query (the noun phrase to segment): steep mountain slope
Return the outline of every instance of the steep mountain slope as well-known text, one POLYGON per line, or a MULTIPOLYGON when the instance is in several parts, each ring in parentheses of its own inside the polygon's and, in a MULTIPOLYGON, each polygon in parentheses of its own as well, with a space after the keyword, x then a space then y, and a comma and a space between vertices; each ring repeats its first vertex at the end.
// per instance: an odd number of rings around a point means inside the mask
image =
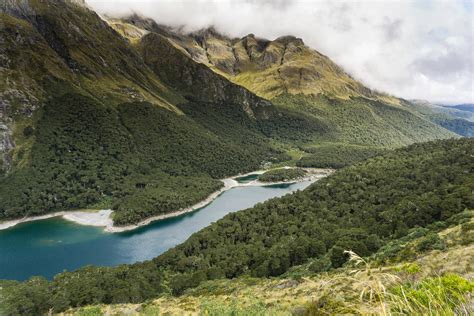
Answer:
POLYGON ((11 157, 16 155, 22 144, 21 139, 22 128, 33 120, 32 115, 47 99, 69 92, 77 92, 111 104, 128 101, 149 101, 161 106, 177 110, 172 104, 182 98, 178 95, 174 94, 157 79, 133 50, 103 21, 93 12, 76 2, 31 0, 33 1, 7 1, 0 4, 1 33, 4 44, 1 48, 2 63, 1 76, 6 79, 1 81, 0 92, 2 105, 1 114, 4 131, 2 156, 6 169, 10 168, 11 157))
POLYGON ((352 96, 362 96, 376 98, 398 103, 397 99, 370 90, 352 78, 327 57, 305 45, 302 39, 291 36, 284 36, 272 41, 258 38, 251 34, 239 39, 233 39, 219 33, 213 27, 188 34, 158 24, 152 20, 141 17, 136 14, 122 20, 125 24, 113 19, 113 25, 122 25, 121 28, 137 28, 157 33, 162 35, 191 58, 201 63, 261 96, 269 99, 284 93, 299 94, 316 94, 321 93, 346 99, 352 96))
POLYGON ((461 105, 460 108, 436 105, 423 100, 413 100, 409 102, 406 102, 406 106, 411 108, 418 112, 431 121, 445 128, 462 136, 469 137, 474 137, 474 113, 471 112, 468 105, 461 105))
POLYGON ((159 25, 155 21, 134 15, 121 20, 111 19, 109 23, 133 43, 139 43, 142 37, 144 41, 149 35, 143 35, 147 32, 156 33, 165 38, 185 55, 255 93, 272 101, 280 111, 293 114, 297 113, 322 127, 317 133, 305 138, 309 142, 329 142, 352 143, 369 146, 395 147, 436 138, 454 137, 456 135, 423 118, 419 114, 403 104, 402 100, 371 90, 352 78, 328 58, 305 45, 302 40, 291 36, 282 37, 273 41, 256 38, 253 34, 239 39, 232 39, 221 34, 211 28, 188 34, 172 28, 159 25))
POLYGON ((0 181, 0 219, 37 215, 56 210, 87 207, 114 207, 116 211, 114 220, 119 224, 139 221, 143 217, 176 210, 200 201, 223 184, 215 179, 256 169, 265 161, 279 159, 279 152, 271 147, 259 127, 260 122, 277 116, 273 105, 219 76, 207 68, 203 70, 193 60, 171 60, 194 80, 193 87, 202 79, 215 88, 209 91, 189 93, 180 82, 181 78, 174 78, 174 66, 157 70, 151 58, 145 58, 95 13, 77 1, 53 1, 27 0, 3 2, 0 7, 1 37, 8 45, 2 45, 1 92, 1 136, 2 174, 0 181), (191 113, 213 112, 212 118, 193 119, 191 113))
POLYGON ((86 312, 90 315, 137 313, 139 315, 161 314, 178 315, 200 315, 204 314, 217 315, 317 315, 350 314, 363 315, 430 314, 434 309, 439 313, 451 315, 455 311, 464 311, 466 316, 473 313, 472 298, 474 283, 471 278, 474 269, 470 263, 474 258, 474 212, 470 211, 462 214, 448 223, 449 227, 441 230, 435 227, 414 229, 406 236, 392 242, 366 261, 353 254, 350 264, 345 268, 323 273, 317 270, 321 266, 317 260, 295 267, 289 272, 280 277, 268 279, 264 278, 241 277, 230 280, 226 279, 208 281, 178 297, 165 297, 139 304, 98 305, 68 310, 64 315, 81 315, 86 312))
POLYGON ((148 20, 140 20, 140 26, 116 20, 106 22, 81 1, 63 0, 8 0, 0 4, 1 38, 7 45, 1 45, 0 92, 0 153, 2 160, 0 182, 0 220, 75 208, 114 208, 114 222, 121 224, 136 222, 146 217, 179 209, 203 199, 222 185, 217 179, 258 168, 265 163, 289 159, 285 152, 303 151, 308 146, 340 143, 371 147, 395 147, 419 141, 454 136, 448 132, 399 106, 380 101, 393 99, 371 91, 352 79, 326 58, 291 37, 273 42, 246 40, 240 43, 249 49, 248 60, 231 65, 236 69, 231 73, 226 61, 217 62, 218 53, 208 49, 209 55, 220 67, 199 63, 204 43, 216 39, 227 43, 229 39, 209 30, 201 34, 183 35, 148 20), (283 72, 285 76, 272 87, 276 92, 272 100, 261 98, 268 91, 251 85, 232 83, 249 69, 255 69, 255 80, 266 80, 265 73, 283 72), (294 71, 304 67, 304 80, 295 84, 294 71), (194 54, 190 47, 196 43, 200 48, 194 54), (314 76, 315 71, 322 74, 318 80, 314 76), (282 56, 283 64, 273 61, 282 56))
MULTIPOLYGON (((113 267, 85 267, 74 272, 63 272, 50 281, 36 277, 24 283, 4 282, 0 293, 5 302, 0 306, 6 314, 36 314, 50 310, 59 311, 74 307, 100 303, 111 304, 130 302, 140 302, 163 295, 180 295, 187 289, 196 287, 207 280, 250 276, 259 277, 278 276, 289 271, 291 267, 304 264, 303 268, 316 273, 343 266, 350 257, 343 250, 351 250, 364 257, 378 252, 380 262, 416 257, 416 253, 405 245, 417 238, 424 238, 415 244, 418 252, 441 248, 442 242, 436 233, 452 224, 458 225, 470 220, 474 206, 472 191, 474 187, 472 158, 474 147, 473 138, 416 144, 338 171, 304 190, 265 202, 249 209, 231 214, 193 235, 184 243, 149 262, 113 267)), ((226 283, 217 281, 201 288, 219 296, 219 284, 226 283)), ((471 238, 465 234, 466 242, 472 242, 471 238)), ((297 274, 300 267, 292 270, 297 274)), ((269 282, 263 279, 256 282, 269 282)))

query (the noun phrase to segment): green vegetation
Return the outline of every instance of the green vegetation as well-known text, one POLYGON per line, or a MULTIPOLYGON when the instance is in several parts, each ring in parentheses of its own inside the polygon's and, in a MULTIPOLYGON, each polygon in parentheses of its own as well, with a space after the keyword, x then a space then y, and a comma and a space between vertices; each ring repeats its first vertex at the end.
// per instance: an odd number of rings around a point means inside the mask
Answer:
MULTIPOLYGON (((242 75, 232 78, 253 91, 274 98, 270 102, 214 73, 158 34, 148 34, 131 45, 89 9, 67 2, 31 0, 26 13, 23 3, 9 1, 4 10, 14 15, 0 13, 1 33, 5 39, 5 70, 10 80, 0 82, 0 91, 8 117, 2 120, 12 132, 15 147, 1 153, 0 200, 0 220, 22 217, 75 208, 112 207, 115 211, 114 222, 123 225, 194 204, 222 186, 220 178, 257 169, 262 165, 296 157, 295 147, 308 153, 297 165, 342 167, 358 162, 300 192, 263 203, 242 212, 232 213, 192 236, 184 243, 151 261, 115 267, 87 267, 59 274, 50 282, 38 276, 23 283, 4 281, 0 289, 0 315, 34 315, 81 306, 101 304, 138 303, 164 295, 179 295, 206 285, 213 287, 224 279, 250 277, 250 283, 257 277, 278 277, 284 274, 298 274, 298 268, 307 264, 311 273, 331 272, 345 265, 351 256, 345 250, 352 250, 364 257, 378 252, 377 263, 412 258, 416 251, 439 250, 449 246, 437 232, 465 210, 473 208, 472 156, 474 147, 471 139, 441 141, 415 145, 382 155, 380 148, 391 148, 455 135, 412 112, 392 98, 377 94, 351 79, 325 57, 304 47, 299 39, 287 38, 267 46, 249 36, 244 42, 255 55, 253 60, 264 61, 262 49, 268 49, 271 57, 281 48, 303 47, 302 51, 288 49, 295 59, 297 67, 282 65, 264 71, 247 60, 241 65, 242 75), (308 71, 308 90, 300 90, 301 69, 308 71), (281 68, 283 80, 264 80, 281 68), (319 73, 327 80, 312 77, 319 73), (281 149, 291 149, 288 156, 281 149)), ((456 306, 470 287, 459 280, 460 288, 451 287, 454 275, 439 280, 429 279, 421 286, 428 292, 434 287, 446 287, 444 294, 456 306)), ((264 309, 260 302, 220 309, 216 302, 201 302, 207 313, 259 314, 264 309)), ((323 306, 329 312, 341 302, 329 295, 307 309, 323 306)), ((423 300, 414 286, 409 302, 423 300)), ((95 306, 81 311, 86 315, 98 313, 95 306)), ((235 52, 247 54, 240 40, 235 52)), ((282 178, 279 171, 261 177, 282 178)), ((462 242, 469 243, 473 234, 465 233, 462 242)), ((225 58, 213 57, 211 44, 208 55, 225 63, 225 58)), ((472 232, 469 223, 463 223, 463 231, 472 232)), ((422 312, 424 304, 411 310, 422 312)), ((148 311, 152 314, 157 311, 152 305, 148 311)))
MULTIPOLYGON (((0 220, 43 214, 52 211, 91 207, 113 207, 115 224, 135 223, 146 217, 183 208, 203 199, 222 185, 217 179, 258 169, 263 165, 292 159, 295 164, 294 148, 305 149, 310 144, 345 144, 356 155, 350 158, 347 149, 339 156, 339 150, 327 149, 302 159, 299 164, 343 166, 376 154, 376 148, 402 146, 413 142, 453 136, 401 107, 363 98, 333 99, 325 96, 281 94, 270 102, 231 82, 205 65, 194 61, 189 54, 169 42, 165 35, 143 32, 136 25, 121 30, 133 30, 133 44, 127 41, 89 9, 70 3, 63 4, 31 0, 28 9, 39 18, 32 20, 25 17, 22 6, 14 1, 8 3, 0 16, 6 43, 7 72, 11 80, 0 82, 0 92, 6 105, 8 119, 4 122, 12 133, 12 142, 0 141, 11 145, 1 152, 0 193, 0 220), (353 144, 363 146, 366 150, 353 150, 353 144)), ((357 95, 372 96, 370 91, 348 77, 325 57, 311 51, 296 38, 282 38, 267 49, 277 54, 286 45, 304 47, 304 54, 293 54, 299 63, 309 62, 309 70, 313 71, 319 66, 311 61, 323 62, 324 77, 337 79, 332 88, 329 80, 325 90, 344 92, 346 87, 357 95)), ((286 74, 291 84, 294 68, 286 74)), ((255 75, 261 78, 257 66, 255 75)))
POLYGON ((231 278, 243 274, 258 276, 274 276, 284 273, 292 266, 304 262, 309 258, 319 258, 328 256, 333 267, 339 267, 348 259, 343 250, 351 249, 364 257, 372 253, 391 238, 404 236, 411 227, 425 226, 437 221, 444 221, 467 208, 473 208, 472 189, 472 164, 469 157, 473 150, 473 139, 412 145, 408 148, 394 151, 340 171, 317 182, 304 191, 260 204, 249 210, 230 214, 211 226, 193 235, 184 243, 155 259, 156 265, 168 267, 178 273, 206 273, 210 279, 216 275, 231 278))
MULTIPOLYGON (((157 299, 138 304, 98 305, 68 310, 66 315, 81 315, 86 312, 91 315, 136 313, 140 315, 147 315, 151 311, 174 315, 188 314, 211 315, 292 315, 296 314, 311 315, 328 315, 346 313, 358 315, 413 315, 470 315, 472 311, 472 298, 474 283, 470 278, 473 271, 472 261, 474 244, 464 245, 460 238, 464 233, 464 224, 474 224, 473 211, 462 213, 451 218, 443 229, 439 230, 439 225, 433 225, 429 228, 422 228, 429 234, 437 234, 448 247, 442 251, 437 250, 419 251, 415 247, 424 237, 411 238, 411 243, 405 243, 403 251, 417 251, 417 257, 391 263, 382 264, 376 259, 382 255, 378 251, 374 257, 365 259, 352 252, 348 252, 351 261, 343 268, 323 273, 311 270, 312 260, 305 264, 293 267, 289 272, 279 277, 271 278, 255 278, 244 276, 230 280, 224 279, 207 281, 177 297, 165 295, 157 299)), ((398 239, 392 242, 404 243, 398 239)))
POLYGON ((309 154, 304 156, 296 162, 296 165, 300 167, 329 168, 334 168, 336 169, 351 165, 375 156, 382 154, 385 150, 378 148, 350 145, 340 143, 342 144, 327 144, 311 146, 307 146, 302 149, 309 154))
POLYGON ((261 175, 259 175, 258 180, 264 182, 278 182, 289 181, 301 178, 305 176, 306 175, 306 171, 302 169, 296 168, 279 168, 281 169, 277 169, 271 170, 266 172, 261 175))
POLYGON ((445 128, 453 132, 462 136, 469 137, 474 137, 474 122, 458 118, 448 118, 441 116, 436 116, 431 118, 432 121, 445 128))
POLYGON ((469 105, 458 108, 457 107, 433 105, 426 101, 413 101, 404 103, 409 108, 417 112, 430 121, 443 127, 461 136, 470 137, 474 136, 474 122, 472 121, 473 115, 472 111, 469 111, 469 105))
POLYGON ((332 99, 322 95, 312 96, 283 94, 271 100, 280 109, 285 109, 294 113, 298 113, 304 116, 306 120, 315 120, 315 122, 323 122, 326 128, 320 133, 313 136, 312 144, 329 143, 360 145, 373 148, 395 148, 417 142, 429 141, 438 138, 456 137, 456 135, 414 114, 404 107, 359 97, 348 100, 332 99))
MULTIPOLYGON (((1 291, 5 299, 4 309, 26 313, 18 303, 25 300, 43 302, 36 311, 45 311, 52 306, 57 312, 68 307, 99 303, 140 302, 167 293, 178 295, 209 280, 224 278, 234 278, 244 275, 258 277, 278 276, 285 273, 298 274, 294 267, 303 264, 309 264, 313 273, 343 266, 349 258, 347 250, 351 250, 363 256, 368 256, 378 251, 386 254, 382 262, 401 255, 401 250, 386 251, 394 240, 417 236, 412 248, 422 250, 439 249, 440 240, 428 233, 449 227, 450 223, 465 225, 466 219, 464 209, 474 209, 472 169, 473 139, 460 139, 417 144, 382 155, 343 169, 317 182, 305 190, 260 204, 250 209, 230 214, 190 237, 187 241, 149 262, 111 268, 86 267, 75 272, 60 273, 52 282, 31 280, 24 283, 11 282, 1 291), (422 235, 416 233, 419 229, 426 230, 422 235)), ((469 231, 467 224, 463 229, 469 231)))
POLYGON ((440 277, 430 277, 414 284, 410 282, 396 287, 392 290, 394 295, 390 299, 393 303, 392 309, 394 313, 407 314, 415 315, 416 314, 431 314, 433 310, 437 313, 445 315, 454 315, 455 308, 466 302, 466 296, 474 291, 474 282, 469 281, 455 274, 447 274, 440 277))
MULTIPOLYGON (((57 210, 90 207, 94 205, 111 206, 116 210, 114 221, 118 224, 135 223, 147 217, 172 211, 197 203, 222 186, 221 182, 214 179, 257 169, 262 161, 277 159, 279 154, 263 143, 262 136, 254 136, 255 132, 239 129, 237 124, 228 124, 226 129, 215 128, 211 125, 206 129, 188 117, 144 102, 126 103, 116 106, 106 106, 90 98, 76 94, 68 94, 60 98, 53 98, 42 110, 34 128, 28 130, 26 137, 35 137, 29 156, 29 164, 17 167, 0 181, 0 219, 5 219, 40 214, 57 210)), ((245 120, 246 115, 242 114, 241 120, 245 120)))

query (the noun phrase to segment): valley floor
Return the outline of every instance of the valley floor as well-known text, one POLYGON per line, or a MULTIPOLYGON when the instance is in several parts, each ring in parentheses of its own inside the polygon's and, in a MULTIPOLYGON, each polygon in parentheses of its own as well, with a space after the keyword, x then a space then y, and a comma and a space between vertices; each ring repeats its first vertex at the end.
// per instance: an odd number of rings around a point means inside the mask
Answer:
POLYGON ((66 211, 55 212, 48 214, 37 216, 26 217, 19 219, 0 222, 0 230, 8 229, 22 223, 47 219, 55 217, 62 217, 77 224, 100 227, 104 227, 104 231, 114 233, 128 231, 136 229, 140 227, 148 225, 152 222, 182 215, 203 208, 214 200, 221 194, 226 191, 233 188, 245 186, 265 186, 286 183, 292 183, 302 181, 316 181, 328 175, 334 171, 330 169, 308 168, 304 169, 308 173, 304 177, 294 181, 282 182, 263 182, 256 180, 243 183, 236 181, 237 178, 255 174, 262 174, 267 170, 260 170, 227 178, 221 180, 224 184, 222 188, 214 192, 205 199, 189 207, 172 212, 151 217, 144 220, 136 224, 123 226, 116 226, 113 222, 113 211, 109 209, 103 210, 88 210, 66 211))

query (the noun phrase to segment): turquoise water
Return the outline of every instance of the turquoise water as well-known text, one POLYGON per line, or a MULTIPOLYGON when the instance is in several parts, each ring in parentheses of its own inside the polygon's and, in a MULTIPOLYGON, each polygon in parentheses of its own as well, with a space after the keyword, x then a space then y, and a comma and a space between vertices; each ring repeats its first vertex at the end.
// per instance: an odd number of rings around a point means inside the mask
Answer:
POLYGON ((190 235, 231 212, 247 208, 273 197, 281 196, 296 190, 305 188, 311 183, 307 181, 293 184, 273 185, 262 187, 238 187, 225 192, 207 206, 193 212, 181 216, 159 221, 132 231, 120 233, 106 233, 100 228, 78 225, 59 218, 55 218, 21 224, 9 229, 0 231, 0 279, 9 279, 24 280, 34 275, 40 275, 50 278, 54 275, 65 270, 73 270, 85 265, 96 265, 111 266, 126 263, 132 263, 153 258, 170 248, 186 240, 190 235))

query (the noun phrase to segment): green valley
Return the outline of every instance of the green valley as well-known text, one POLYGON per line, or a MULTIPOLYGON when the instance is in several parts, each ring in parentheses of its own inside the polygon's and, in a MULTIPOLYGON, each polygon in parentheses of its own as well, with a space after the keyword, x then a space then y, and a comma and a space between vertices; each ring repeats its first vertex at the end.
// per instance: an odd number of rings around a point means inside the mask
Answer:
MULTIPOLYGON (((86 267, 73 272, 61 273, 50 282, 40 278, 33 278, 25 283, 4 283, 2 293, 5 299, 4 312, 25 314, 45 312, 53 307, 56 312, 72 307, 101 303, 109 304, 142 302, 163 295, 181 295, 209 280, 247 276, 262 278, 298 272, 292 268, 305 263, 313 274, 343 267, 350 258, 345 250, 350 250, 364 257, 375 254, 381 264, 395 260, 399 255, 405 260, 417 255, 401 244, 426 236, 426 241, 420 240, 416 244, 420 252, 446 246, 434 234, 453 225, 460 225, 471 218, 468 211, 473 209, 473 165, 470 158, 473 154, 473 140, 463 139, 418 144, 394 151, 341 170, 314 184, 305 190, 260 204, 250 209, 231 214, 190 237, 187 241, 151 261, 112 268, 100 267, 86 267), (25 299, 36 304, 23 305, 25 299)), ((467 238, 462 245, 470 245, 473 241, 467 238)))
MULTIPOLYGON (((399 104, 398 99, 370 91, 349 77, 327 58, 310 49, 297 39, 289 37, 266 43, 264 52, 252 36, 235 43, 246 46, 251 57, 227 68, 228 61, 216 62, 220 58, 208 42, 226 46, 231 41, 212 30, 183 36, 147 20, 138 19, 132 23, 111 20, 107 23, 80 3, 32 1, 26 7, 11 2, 2 8, 3 33, 10 45, 4 53, 10 66, 2 71, 12 84, 3 87, 5 106, 3 142, 3 176, 0 180, 0 219, 9 219, 67 209, 106 207, 115 209, 114 219, 117 224, 134 223, 146 217, 179 209, 197 203, 221 186, 219 178, 259 169, 262 165, 291 159, 285 152, 324 143, 334 147, 358 146, 367 147, 367 157, 383 148, 393 148, 420 141, 455 136, 399 104), (253 80, 271 82, 264 77, 275 71, 274 67, 288 69, 288 78, 271 84, 292 87, 284 90, 242 82, 251 70, 253 80), (308 72, 323 71, 316 67, 322 62, 326 76, 318 81, 308 78, 298 84, 293 81, 293 71, 308 59, 308 72), (199 50, 205 41, 209 46, 208 53, 213 63, 202 63, 197 54, 190 54, 189 42, 199 50), (36 62, 44 63, 43 69, 32 73, 36 62), (237 72, 229 73, 233 66, 237 72), (272 98, 267 100, 256 95, 272 98)), ((341 155, 323 150, 297 163, 302 166, 343 166, 341 155), (323 163, 310 163, 315 159, 323 163)))
MULTIPOLYGON (((296 315, 473 315, 474 149, 472 107, 468 104, 450 107, 419 100, 408 100, 373 89, 296 36, 288 35, 267 39, 251 34, 234 38, 217 27, 195 28, 202 23, 168 26, 136 13, 110 15, 96 12, 84 0, 5 0, 0 3, 0 238, 0 271, 10 280, 0 280, 0 315, 296 315), (29 269, 40 265, 51 269, 29 269)), ((390 26, 380 26, 386 37, 390 26)), ((411 68, 430 66, 413 62, 411 68)), ((395 39, 390 45, 401 47, 395 39)))

